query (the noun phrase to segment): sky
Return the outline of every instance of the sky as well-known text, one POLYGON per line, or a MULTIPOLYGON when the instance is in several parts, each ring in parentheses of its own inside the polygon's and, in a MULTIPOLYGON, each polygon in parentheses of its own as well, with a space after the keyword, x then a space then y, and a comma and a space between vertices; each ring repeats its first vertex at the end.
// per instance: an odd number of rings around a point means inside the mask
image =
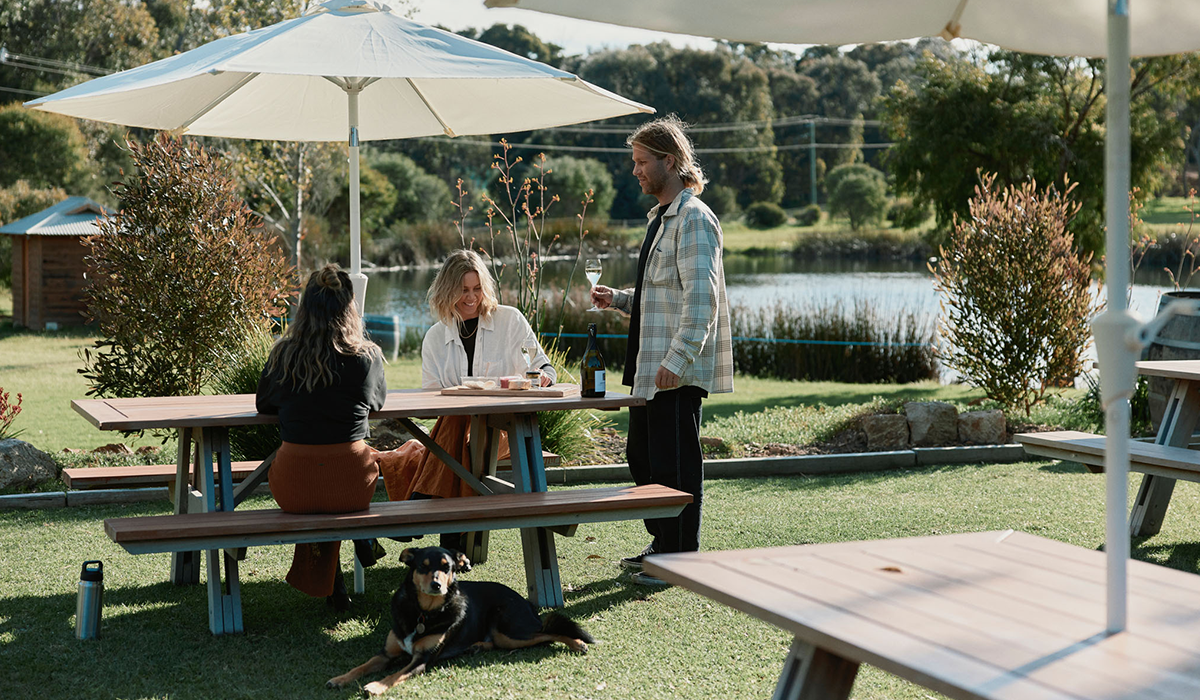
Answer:
MULTIPOLYGON (((666 33, 569 18, 517 8, 486 9, 482 0, 409 0, 415 11, 413 18, 424 23, 440 25, 455 31, 471 27, 483 29, 497 23, 523 25, 542 40, 562 46, 566 55, 585 54, 608 48, 623 48, 633 44, 647 44, 665 40, 677 47, 711 48, 716 44, 712 39, 679 34, 666 33)), ((804 47, 796 45, 774 45, 799 53, 804 47)))

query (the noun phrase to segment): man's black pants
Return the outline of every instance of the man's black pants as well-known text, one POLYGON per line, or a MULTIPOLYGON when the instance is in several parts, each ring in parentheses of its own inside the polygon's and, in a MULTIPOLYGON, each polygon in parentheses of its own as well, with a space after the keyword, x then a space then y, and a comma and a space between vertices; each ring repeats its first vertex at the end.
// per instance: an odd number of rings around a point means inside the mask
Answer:
POLYGON ((655 552, 676 552, 699 551, 703 486, 703 456, 699 439, 702 413, 702 397, 708 393, 697 387, 688 386, 672 390, 660 391, 642 407, 630 407, 627 449, 627 460, 636 485, 659 484, 692 494, 694 501, 685 507, 679 516, 645 520, 646 528, 653 538, 655 552))

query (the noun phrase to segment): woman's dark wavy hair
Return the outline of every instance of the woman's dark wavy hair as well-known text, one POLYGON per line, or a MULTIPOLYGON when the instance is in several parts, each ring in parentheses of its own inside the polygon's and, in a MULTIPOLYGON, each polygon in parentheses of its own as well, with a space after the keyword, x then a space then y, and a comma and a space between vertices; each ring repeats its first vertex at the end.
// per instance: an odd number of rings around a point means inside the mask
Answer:
POLYGON ((331 385, 334 380, 334 354, 354 356, 382 353, 379 347, 365 338, 362 318, 354 302, 354 294, 349 275, 333 263, 312 273, 305 286, 296 315, 283 334, 273 347, 268 358, 268 372, 275 372, 277 367, 282 367, 282 378, 291 380, 294 389, 302 388, 310 392, 319 387, 331 385))

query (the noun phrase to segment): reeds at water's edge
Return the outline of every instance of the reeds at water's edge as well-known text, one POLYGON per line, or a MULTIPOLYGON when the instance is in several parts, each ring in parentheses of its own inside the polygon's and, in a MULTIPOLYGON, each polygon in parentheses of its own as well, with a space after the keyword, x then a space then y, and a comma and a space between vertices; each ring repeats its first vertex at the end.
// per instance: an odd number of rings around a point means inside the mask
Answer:
MULTIPOLYGON (((739 304, 730 308, 735 369, 739 374, 794 380, 858 383, 903 383, 939 378, 938 366, 934 354, 935 320, 913 311, 884 312, 867 299, 834 300, 797 304, 778 300, 769 307, 754 309, 739 304)), ((543 343, 548 346, 555 342, 572 363, 582 359, 589 323, 596 323, 602 354, 610 371, 624 368, 629 318, 614 311, 598 313, 586 311, 590 305, 587 290, 575 289, 562 304, 562 297, 547 297, 543 311, 543 343)), ((422 333, 412 332, 402 335, 400 352, 419 352, 422 333)), ((375 338, 390 352, 391 338, 375 338)), ((618 376, 612 380, 619 387, 618 376)))

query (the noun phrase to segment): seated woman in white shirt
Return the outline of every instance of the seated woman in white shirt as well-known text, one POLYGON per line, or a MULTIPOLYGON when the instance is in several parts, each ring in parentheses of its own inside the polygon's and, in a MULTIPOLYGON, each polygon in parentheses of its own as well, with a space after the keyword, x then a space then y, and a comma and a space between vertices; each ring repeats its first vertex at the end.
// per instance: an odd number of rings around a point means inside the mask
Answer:
MULTIPOLYGON (((494 281, 483 258, 471 250, 458 250, 451 254, 443 264, 428 293, 429 308, 438 321, 425 335, 422 347, 422 385, 426 390, 460 385, 466 377, 523 375, 529 366, 540 370, 539 384, 546 386, 556 383, 557 375, 528 321, 515 307, 499 305, 494 281), (528 367, 521 351, 522 347, 536 347, 536 352, 528 367)), ((411 440, 395 450, 381 454, 381 468, 390 500, 407 500, 413 498, 471 496, 475 492, 416 440, 411 440)), ((430 436, 465 467, 470 468, 469 436, 470 416, 446 416, 438 419, 430 436)), ((500 458, 508 457, 507 437, 501 432, 500 458)))

